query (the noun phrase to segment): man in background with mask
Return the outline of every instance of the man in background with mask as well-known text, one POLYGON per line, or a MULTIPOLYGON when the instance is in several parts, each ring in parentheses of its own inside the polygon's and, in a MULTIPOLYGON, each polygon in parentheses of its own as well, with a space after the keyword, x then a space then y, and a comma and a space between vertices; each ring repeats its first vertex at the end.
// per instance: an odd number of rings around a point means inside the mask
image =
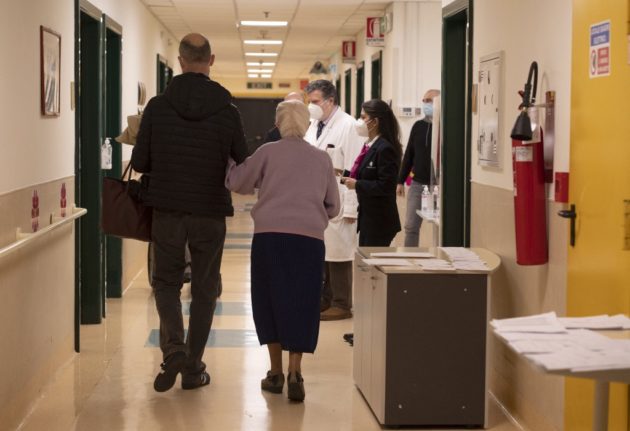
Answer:
POLYGON ((439 90, 431 89, 426 92, 422 100, 422 109, 425 116, 413 125, 404 155, 398 180, 397 193, 401 196, 405 196, 404 184, 412 169, 414 176, 408 191, 406 213, 404 228, 405 234, 404 247, 417 247, 419 243, 419 234, 422 218, 415 212, 421 208, 421 197, 424 186, 429 186, 431 182, 431 151, 433 104, 433 99, 441 94, 439 90))
MULTIPOLYGON (((339 184, 340 195, 342 210, 338 217, 331 219, 325 233, 326 254, 325 259, 325 278, 321 304, 321 320, 339 320, 352 317, 352 263, 357 242, 357 231, 356 224, 358 203, 355 190, 348 190, 344 185, 339 184)), ((356 120, 338 107, 336 99, 336 89, 330 80, 317 80, 310 83, 305 90, 309 102, 308 106, 312 121, 304 139, 313 145, 328 152, 332 159, 336 173, 348 175, 355 160, 361 151, 365 139, 358 136, 355 128, 356 120)))

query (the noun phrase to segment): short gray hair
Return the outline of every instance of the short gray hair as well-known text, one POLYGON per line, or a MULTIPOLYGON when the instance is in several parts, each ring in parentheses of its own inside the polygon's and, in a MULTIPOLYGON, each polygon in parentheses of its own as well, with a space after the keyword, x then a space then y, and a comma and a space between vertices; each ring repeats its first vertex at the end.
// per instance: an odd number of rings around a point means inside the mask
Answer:
POLYGON ((279 103, 276 110, 276 124, 282 137, 283 138, 298 137, 303 138, 310 124, 310 119, 309 112, 305 104, 297 100, 290 100, 279 103))
POLYGON ((316 80, 311 82, 306 86, 305 91, 308 94, 312 93, 312 92, 317 90, 321 91, 323 99, 328 99, 332 98, 335 104, 338 104, 337 95, 337 90, 331 81, 322 79, 320 80, 316 80))
POLYGON ((209 42, 205 37, 203 38, 204 42, 200 45, 196 45, 192 43, 186 38, 182 39, 179 46, 179 55, 188 63, 209 63, 211 56, 211 47, 209 42))

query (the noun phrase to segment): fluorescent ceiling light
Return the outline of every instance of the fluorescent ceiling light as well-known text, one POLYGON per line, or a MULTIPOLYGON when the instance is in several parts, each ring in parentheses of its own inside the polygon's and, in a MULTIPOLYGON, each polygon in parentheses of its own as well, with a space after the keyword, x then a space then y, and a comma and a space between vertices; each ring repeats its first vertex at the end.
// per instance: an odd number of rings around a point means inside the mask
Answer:
POLYGON ((283 43, 282 40, 278 40, 260 39, 256 39, 254 40, 246 40, 245 39, 244 44, 249 45, 280 45, 283 43))
POLYGON ((247 66, 260 67, 266 67, 270 66, 272 67, 276 65, 276 63, 274 62, 247 62, 246 64, 247 66))
POLYGON ((274 57, 278 56, 278 53, 259 52, 248 52, 244 54, 247 56, 251 56, 270 57, 274 57))
POLYGON ((271 78, 272 75, 270 74, 261 74, 261 78, 271 78))
POLYGON ((272 73, 272 70, 270 69, 250 69, 249 68, 248 73, 272 73))
POLYGON ((257 78, 260 76, 257 74, 248 74, 248 78, 257 78))
POLYGON ((280 27, 287 26, 289 22, 285 21, 240 21, 240 25, 243 26, 261 26, 276 27, 280 27))

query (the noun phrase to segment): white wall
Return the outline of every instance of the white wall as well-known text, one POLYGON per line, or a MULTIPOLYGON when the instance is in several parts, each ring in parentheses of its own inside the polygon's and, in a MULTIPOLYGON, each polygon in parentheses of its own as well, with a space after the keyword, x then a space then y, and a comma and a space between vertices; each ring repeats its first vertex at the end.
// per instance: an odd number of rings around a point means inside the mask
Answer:
MULTIPOLYGON (((419 107, 424 93, 431 88, 440 89, 441 83, 441 4, 437 2, 395 2, 388 8, 388 12, 393 12, 393 31, 386 36, 386 48, 383 55, 383 100, 391 99, 393 109, 403 106, 419 107)), ((419 118, 398 117, 403 137, 403 145, 406 145, 411 127, 419 118)))
MULTIPOLYGON (((29 0, 25 1, 3 1, 0 16, 0 47, 5 63, 0 70, 0 92, 5 102, 0 105, 0 127, 2 131, 0 167, 0 194, 30 186, 74 175, 75 129, 74 112, 70 107, 70 90, 74 77, 74 10, 72 2, 53 2, 46 0, 29 0), (59 32, 62 37, 61 56, 60 117, 43 118, 40 114, 40 89, 39 28, 40 24, 59 32)), ((177 40, 166 32, 139 0, 96 0, 92 3, 123 26, 123 124, 126 124, 126 115, 137 112, 137 82, 142 81, 146 84, 148 96, 154 95, 156 88, 156 54, 160 53, 174 63, 176 59, 177 40)))
POLYGON ((74 27, 72 2, 57 3, 46 0, 31 0, 27 1, 2 1, 0 17, 0 51, 3 57, 3 64, 0 68, 0 93, 4 101, 0 105, 0 129, 2 133, 0 144, 0 194, 33 185, 73 175, 74 171, 74 113, 70 109, 70 83, 73 79, 74 69, 74 27), (60 117, 43 118, 40 114, 40 24, 50 28, 61 34, 61 50, 60 117))
MULTIPOLYGON (((570 1, 558 1, 532 0, 525 2, 518 0, 485 0, 475 3, 474 14, 473 77, 477 75, 479 68, 479 58, 502 50, 505 54, 504 64, 503 108, 500 114, 501 126, 500 168, 484 168, 477 165, 477 152, 473 152, 472 181, 482 184, 512 190, 513 184, 511 161, 511 144, 510 133, 517 115, 520 101, 517 91, 523 89, 531 61, 537 61, 539 66, 538 95, 537 100, 543 103, 545 91, 556 90, 554 171, 569 171, 569 157, 571 65, 572 5, 570 1), (532 31, 523 32, 525 18, 531 25, 532 31)), ((473 114, 472 127, 472 143, 476 142, 478 130, 478 117, 473 114)))

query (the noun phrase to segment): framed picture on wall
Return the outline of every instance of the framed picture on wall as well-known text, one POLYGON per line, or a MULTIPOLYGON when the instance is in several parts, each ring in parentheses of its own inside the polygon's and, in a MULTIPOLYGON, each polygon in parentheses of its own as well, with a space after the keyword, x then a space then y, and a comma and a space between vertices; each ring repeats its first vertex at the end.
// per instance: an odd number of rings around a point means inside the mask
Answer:
POLYGON ((41 113, 45 116, 58 116, 60 113, 60 73, 61 51, 61 35, 54 31, 41 25, 40 27, 40 50, 41 72, 40 80, 41 82, 41 113))

